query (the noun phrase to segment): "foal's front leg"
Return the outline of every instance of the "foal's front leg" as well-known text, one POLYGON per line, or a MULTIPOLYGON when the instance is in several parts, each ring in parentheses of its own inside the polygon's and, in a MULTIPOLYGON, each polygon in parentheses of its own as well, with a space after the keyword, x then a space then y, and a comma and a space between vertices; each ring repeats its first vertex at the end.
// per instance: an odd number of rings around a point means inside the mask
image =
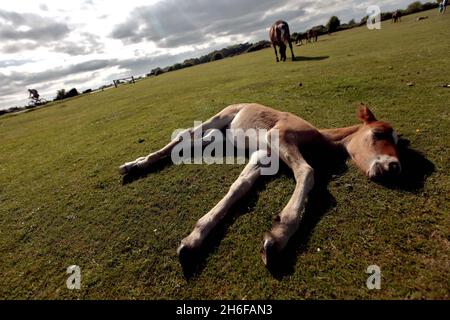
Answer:
POLYGON ((204 216, 198 220, 192 232, 187 237, 183 239, 177 251, 178 255, 182 258, 182 255, 199 248, 206 237, 225 216, 232 205, 249 191, 257 179, 261 174, 261 163, 267 164, 267 152, 261 150, 253 153, 248 164, 246 166, 236 181, 232 185, 227 193, 222 200, 204 216))
POLYGON ((261 253, 263 261, 266 266, 270 266, 275 255, 283 249, 292 235, 297 231, 301 220, 306 198, 314 184, 314 172, 312 168, 304 159, 300 153, 296 145, 280 141, 280 146, 279 151, 280 157, 292 170, 294 174, 296 182, 296 187, 288 203, 282 211, 276 218, 271 231, 266 233, 264 237, 263 247, 261 253))

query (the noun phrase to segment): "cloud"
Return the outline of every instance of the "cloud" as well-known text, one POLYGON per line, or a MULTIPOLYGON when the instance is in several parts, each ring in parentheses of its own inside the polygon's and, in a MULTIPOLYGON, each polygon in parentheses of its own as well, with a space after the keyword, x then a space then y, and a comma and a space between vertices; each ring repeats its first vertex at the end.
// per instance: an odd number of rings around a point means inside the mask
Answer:
POLYGON ((72 40, 65 40, 74 38, 69 36, 72 31, 67 24, 34 14, 27 13, 21 14, 0 9, 0 41, 3 42, 0 48, 0 52, 11 54, 20 52, 33 50, 41 47, 48 48, 50 51, 64 53, 72 56, 93 54, 94 53, 103 53, 104 46, 99 36, 87 32, 83 32, 76 35, 76 41, 72 40))
POLYGON ((6 41, 29 40, 37 42, 42 41, 53 41, 61 39, 71 31, 66 24, 31 13, 27 13, 21 14, 0 9, 0 41, 6 41))
POLYGON ((79 36, 82 38, 78 41, 69 41, 52 43, 48 45, 52 51, 57 52, 64 53, 72 56, 83 55, 87 55, 95 53, 103 53, 104 49, 104 45, 101 41, 100 37, 89 33, 83 33, 79 36))
POLYGON ((303 8, 311 4, 311 1, 304 1, 280 0, 275 3, 271 0, 250 0, 246 1, 236 0, 223 1, 195 0, 189 0, 181 1, 170 0, 147 6, 139 7, 133 10, 125 21, 115 26, 111 34, 112 38, 122 40, 126 45, 146 41, 155 42, 158 47, 173 47, 181 45, 198 44, 209 41, 218 36, 230 36, 238 34, 245 35, 268 27, 274 22, 282 17, 285 19, 304 14, 303 8))
POLYGON ((0 68, 2 68, 14 66, 20 66, 29 63, 34 61, 30 59, 23 59, 19 60, 15 59, 10 59, 12 60, 0 60, 0 68))
POLYGON ((7 54, 11 54, 23 51, 28 51, 33 50, 39 47, 39 43, 35 42, 25 41, 19 41, 11 43, 10 43, 3 45, 0 47, 0 51, 7 54))
POLYGON ((91 0, 87 0, 83 2, 81 6, 81 10, 89 10, 93 8, 95 6, 93 1, 91 0))
POLYGON ((32 73, 12 72, 9 74, 0 73, 0 88, 5 92, 19 92, 24 91, 27 87, 31 85, 47 83, 56 80, 75 75, 99 70, 114 66, 118 62, 114 59, 110 60, 102 59, 97 60, 93 60, 71 65, 65 67, 39 72, 32 73))

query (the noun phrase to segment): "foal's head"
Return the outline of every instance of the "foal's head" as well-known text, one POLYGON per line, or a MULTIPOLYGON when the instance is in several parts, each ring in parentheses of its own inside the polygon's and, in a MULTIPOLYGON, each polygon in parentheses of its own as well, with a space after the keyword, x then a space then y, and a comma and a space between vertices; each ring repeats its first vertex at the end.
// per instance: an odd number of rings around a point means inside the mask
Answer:
POLYGON ((377 179, 394 176, 399 174, 401 170, 401 165, 399 159, 397 146, 398 138, 393 128, 388 123, 377 120, 367 106, 361 105, 358 111, 358 118, 363 121, 363 125, 352 135, 347 145, 347 149, 352 159, 360 169, 364 171, 369 178, 373 179, 377 179))

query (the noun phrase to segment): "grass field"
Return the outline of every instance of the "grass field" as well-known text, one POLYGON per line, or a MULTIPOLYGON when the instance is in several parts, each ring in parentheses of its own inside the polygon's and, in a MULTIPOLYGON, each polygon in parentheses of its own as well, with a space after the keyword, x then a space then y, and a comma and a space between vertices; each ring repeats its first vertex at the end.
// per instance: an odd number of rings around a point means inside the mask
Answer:
POLYGON ((450 82, 449 35, 450 15, 438 16, 436 11, 430 11, 428 20, 417 22, 414 15, 404 17, 401 24, 382 23, 382 30, 355 29, 319 38, 319 43, 294 48, 299 61, 276 64, 272 48, 178 71, 129 85, 60 102, 36 111, 0 117, 0 298, 91 299, 187 299, 336 298, 393 299, 450 298, 449 266, 449 194, 450 89, 441 86, 450 82), (194 120, 205 120, 229 104, 241 102, 257 102, 297 114, 319 127, 337 127, 356 123, 355 106, 361 101, 368 103, 377 117, 391 123, 416 152, 409 151, 410 185, 388 188, 369 181, 351 164, 345 173, 333 177, 327 187, 310 200, 306 214, 309 222, 291 244, 291 258, 282 274, 272 274, 264 267, 259 254, 263 234, 271 227, 273 216, 283 208, 294 188, 294 177, 285 169, 278 177, 262 180, 248 198, 234 208, 231 217, 221 226, 195 276, 189 279, 184 277, 175 252, 179 241, 189 233, 198 219, 220 200, 242 169, 241 165, 200 165, 166 166, 132 183, 124 184, 117 171, 118 165, 158 149, 167 143, 173 130, 192 126, 194 120), (74 292, 66 288, 66 268, 74 263, 82 268, 82 289, 74 292), (380 265, 382 273, 381 290, 367 290, 365 269, 372 264, 380 265))

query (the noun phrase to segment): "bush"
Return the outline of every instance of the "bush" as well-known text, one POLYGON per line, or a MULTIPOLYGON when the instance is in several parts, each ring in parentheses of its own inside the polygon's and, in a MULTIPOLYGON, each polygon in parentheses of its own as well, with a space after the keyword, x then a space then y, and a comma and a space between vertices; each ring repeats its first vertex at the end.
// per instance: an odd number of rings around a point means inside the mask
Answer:
POLYGON ((393 13, 391 12, 382 12, 381 15, 381 21, 389 20, 393 18, 392 17, 393 13))
POLYGON ((61 89, 57 91, 57 94, 54 100, 61 100, 72 97, 80 95, 76 88, 73 88, 67 92, 66 93, 65 89, 61 89))
POLYGON ((183 64, 179 63, 175 63, 177 64, 173 65, 172 70, 178 70, 184 68, 183 64))
POLYGON ((427 2, 422 5, 422 10, 428 10, 437 8, 440 5, 436 2, 432 3, 433 2, 427 2))
POLYGON ((223 59, 223 54, 220 52, 214 52, 211 57, 211 61, 214 61, 223 59))
POLYGON ((79 94, 76 88, 72 88, 69 92, 66 93, 65 98, 68 98, 78 96, 79 94))
POLYGON ((160 68, 159 67, 154 69, 153 69, 150 74, 156 76, 163 74, 165 72, 160 68))
MULTIPOLYGON (((247 50, 248 53, 264 49, 270 47, 271 45, 269 41, 262 40, 254 44, 250 47, 247 50)), ((296 39, 292 40, 295 41, 295 40, 296 39)))

